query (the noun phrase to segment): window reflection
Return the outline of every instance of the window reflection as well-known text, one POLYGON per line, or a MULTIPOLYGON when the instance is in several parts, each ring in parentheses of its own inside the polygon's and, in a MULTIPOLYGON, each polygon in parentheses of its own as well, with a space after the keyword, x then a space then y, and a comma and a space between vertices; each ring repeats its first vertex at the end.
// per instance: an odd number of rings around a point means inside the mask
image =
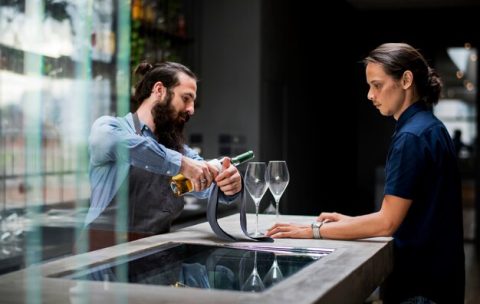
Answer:
MULTIPOLYGON (((436 114, 444 123, 452 137, 454 137, 455 132, 461 131, 462 141, 467 145, 474 146, 477 137, 476 122, 477 113, 476 108, 477 72, 477 50, 467 43, 462 47, 453 47, 447 48, 446 52, 439 54, 437 68, 444 82, 443 95, 438 104, 434 109, 436 114)), ((462 158, 470 158, 472 155, 472 149, 469 150, 463 149, 459 155, 462 158)))
MULTIPOLYGON (((440 118, 447 128, 453 139, 456 130, 461 132, 461 140, 467 145, 473 145, 476 137, 476 106, 460 99, 441 99, 435 108, 435 114, 440 118)), ((472 156, 469 150, 462 150, 460 154, 460 158, 466 158, 472 156)))
MULTIPOLYGON (((87 138, 92 121, 102 115, 111 114, 118 105, 115 98, 120 94, 129 95, 128 83, 116 88, 116 74, 129 75, 128 66, 115 61, 117 54, 115 19, 117 15, 113 0, 86 1, 60 0, 56 1, 1 1, 0 6, 0 237, 0 274, 24 267, 41 259, 48 259, 70 253, 75 236, 75 230, 83 225, 82 212, 86 211, 89 196, 87 138), (22 227, 13 232, 11 227, 22 227)), ((129 7, 122 7, 129 16, 129 7)))
POLYGON ((477 83, 477 49, 473 47, 470 43, 466 43, 462 47, 449 47, 444 52, 440 52, 437 58, 437 69, 444 82, 443 97, 434 109, 437 116, 443 121, 454 141, 457 153, 462 182, 464 237, 467 241, 475 239, 475 210, 474 206, 475 202, 475 168, 477 144, 477 112, 476 107, 477 83))

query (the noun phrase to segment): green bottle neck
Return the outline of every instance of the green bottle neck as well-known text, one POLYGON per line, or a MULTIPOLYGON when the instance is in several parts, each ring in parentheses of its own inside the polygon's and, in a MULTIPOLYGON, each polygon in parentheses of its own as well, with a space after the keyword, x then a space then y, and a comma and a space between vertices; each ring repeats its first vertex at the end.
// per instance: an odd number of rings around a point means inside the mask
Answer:
POLYGON ((241 164, 245 162, 254 158, 254 154, 253 151, 249 151, 244 153, 243 153, 232 158, 231 160, 232 164, 236 166, 241 164))

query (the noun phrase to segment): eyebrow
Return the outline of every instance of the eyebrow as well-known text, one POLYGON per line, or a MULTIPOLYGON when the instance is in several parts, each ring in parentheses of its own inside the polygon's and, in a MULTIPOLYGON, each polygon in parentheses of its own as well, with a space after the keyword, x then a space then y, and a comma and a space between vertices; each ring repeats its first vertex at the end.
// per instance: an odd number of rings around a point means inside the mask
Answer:
POLYGON ((190 93, 184 93, 183 96, 188 96, 192 99, 195 100, 196 98, 194 94, 190 93))

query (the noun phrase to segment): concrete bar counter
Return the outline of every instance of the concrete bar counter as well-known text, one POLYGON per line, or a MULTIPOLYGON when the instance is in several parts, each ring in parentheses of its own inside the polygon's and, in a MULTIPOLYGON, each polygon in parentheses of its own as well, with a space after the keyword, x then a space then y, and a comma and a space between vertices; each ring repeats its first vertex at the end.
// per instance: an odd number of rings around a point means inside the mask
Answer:
MULTIPOLYGON (((362 303, 375 288, 382 283, 392 269, 393 255, 391 238, 376 238, 354 241, 283 239, 277 239, 272 243, 262 243, 261 245, 303 248, 313 248, 334 249, 331 253, 317 260, 276 284, 258 293, 214 289, 188 288, 177 288, 169 286, 122 283, 107 281, 88 281, 63 278, 78 269, 113 261, 119 257, 129 256, 150 250, 155 247, 173 242, 178 243, 238 246, 260 244, 249 242, 228 243, 217 238, 207 223, 202 223, 165 234, 151 237, 87 253, 64 258, 0 276, 0 285, 1 303, 296 303, 362 303)), ((235 214, 219 220, 220 225, 229 233, 240 236, 239 214, 235 214)), ((282 215, 279 220, 286 222, 311 223, 316 217, 282 215)), ((260 215, 260 230, 263 231, 275 221, 274 215, 260 215)), ((253 229, 255 218, 253 214, 248 214, 249 231, 253 229)))

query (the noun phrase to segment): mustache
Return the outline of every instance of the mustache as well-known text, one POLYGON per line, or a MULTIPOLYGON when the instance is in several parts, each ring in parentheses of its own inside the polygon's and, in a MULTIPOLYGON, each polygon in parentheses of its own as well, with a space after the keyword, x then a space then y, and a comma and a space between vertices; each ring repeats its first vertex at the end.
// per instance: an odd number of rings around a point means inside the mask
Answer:
POLYGON ((185 123, 189 121, 191 117, 191 115, 187 112, 181 112, 183 113, 179 113, 177 117, 177 121, 179 121, 185 123))

